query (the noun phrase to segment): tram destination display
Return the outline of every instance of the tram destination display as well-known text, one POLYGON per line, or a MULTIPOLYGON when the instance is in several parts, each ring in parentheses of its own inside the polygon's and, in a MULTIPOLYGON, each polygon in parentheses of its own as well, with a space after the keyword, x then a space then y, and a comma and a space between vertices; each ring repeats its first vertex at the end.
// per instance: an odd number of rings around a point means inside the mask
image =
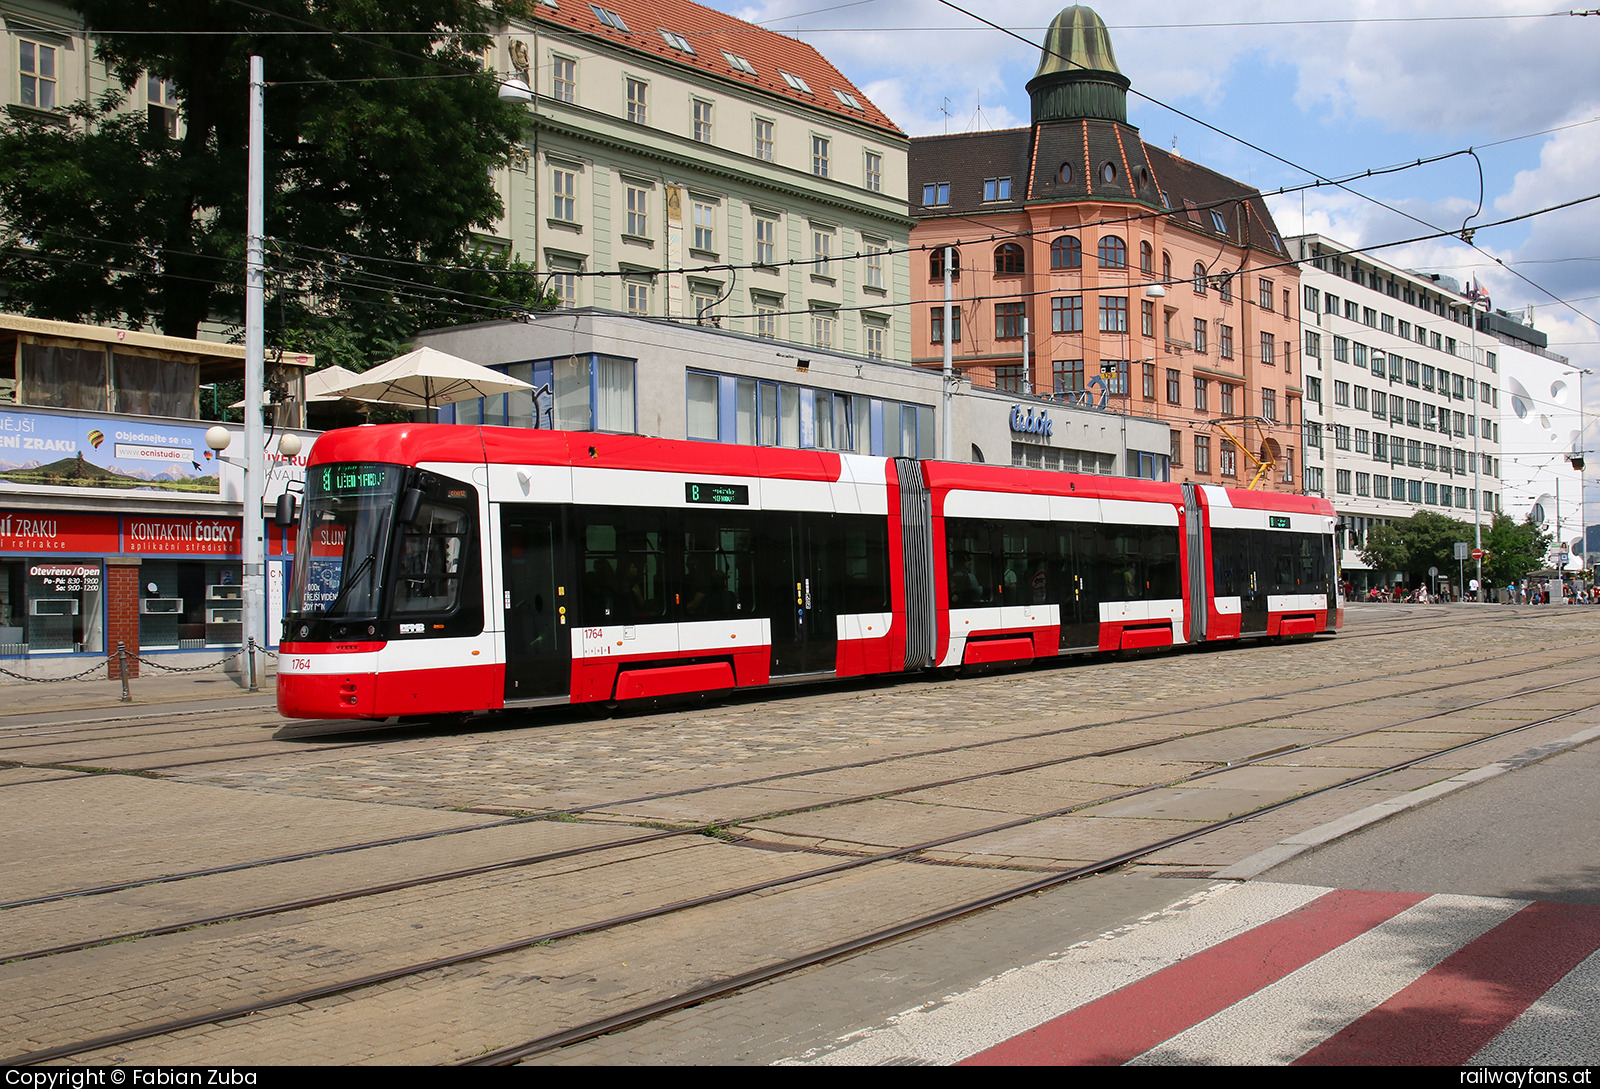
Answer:
POLYGON ((749 506, 749 485, 703 482, 689 482, 685 484, 687 502, 693 504, 726 505, 749 506))

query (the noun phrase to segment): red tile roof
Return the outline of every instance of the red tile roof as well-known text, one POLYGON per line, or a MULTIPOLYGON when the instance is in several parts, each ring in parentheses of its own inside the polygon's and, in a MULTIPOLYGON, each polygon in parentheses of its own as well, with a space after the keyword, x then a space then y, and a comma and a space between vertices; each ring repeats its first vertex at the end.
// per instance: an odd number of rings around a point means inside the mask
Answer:
POLYGON ((756 87, 780 97, 903 136, 904 132, 816 50, 804 43, 685 0, 606 0, 593 6, 585 0, 556 0, 558 8, 539 3, 532 8, 537 22, 574 29, 658 59, 756 87), (596 6, 620 16, 628 32, 603 24, 592 9, 596 6), (692 55, 670 45, 659 31, 667 30, 687 40, 695 51, 692 55), (743 58, 757 71, 754 76, 734 68, 723 55, 724 51, 743 58), (799 77, 812 91, 809 95, 788 85, 780 71, 799 77), (853 97, 862 109, 851 109, 833 92, 837 89, 853 97))

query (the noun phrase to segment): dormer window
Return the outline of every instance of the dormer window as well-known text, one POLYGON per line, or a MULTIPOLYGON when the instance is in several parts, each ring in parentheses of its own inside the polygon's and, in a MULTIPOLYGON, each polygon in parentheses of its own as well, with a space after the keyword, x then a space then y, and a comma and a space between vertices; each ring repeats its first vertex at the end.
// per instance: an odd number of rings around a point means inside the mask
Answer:
POLYGON ((1011 195, 1011 177, 985 179, 983 201, 988 202, 1009 200, 1011 195))
POLYGON ((659 33, 669 46, 680 51, 695 55, 695 51, 690 44, 682 35, 663 29, 659 29, 659 33))
POLYGON ((808 95, 813 94, 813 91, 801 77, 780 69, 779 74, 790 87, 795 90, 808 95))
POLYGON ((1227 234, 1227 228, 1224 220, 1220 212, 1216 209, 1211 209, 1210 214, 1215 229, 1218 233, 1227 234))
POLYGON ((616 29, 624 33, 631 33, 621 16, 613 11, 590 3, 591 10, 602 25, 616 29))
POLYGON ((851 93, 836 88, 832 88, 833 92, 842 104, 851 109, 860 111, 863 109, 857 99, 851 93))
POLYGON ((947 183, 929 183, 924 185, 923 202, 923 207, 948 206, 951 186, 947 183))
POLYGON ((757 71, 745 57, 723 50, 722 54, 734 70, 753 76, 758 75, 757 71))

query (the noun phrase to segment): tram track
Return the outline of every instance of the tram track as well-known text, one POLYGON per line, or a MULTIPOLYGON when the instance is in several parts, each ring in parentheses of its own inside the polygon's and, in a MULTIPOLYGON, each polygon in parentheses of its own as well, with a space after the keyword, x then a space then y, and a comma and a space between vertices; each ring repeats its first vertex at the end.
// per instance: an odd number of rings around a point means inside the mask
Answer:
MULTIPOLYGON (((1524 690, 1328 738, 1171 779, 885 851, 872 852, 778 878, 739 886, 637 911, 530 935, 516 940, 254 1001, 6 1059, 9 1063, 37 1063, 129 1043, 377 986, 388 982, 524 950, 540 945, 613 929, 843 873, 879 863, 906 859, 960 842, 1013 829, 1245 767, 1407 725, 1599 678, 1591 676, 1524 690)), ((1046 875, 977 900, 946 908, 904 923, 727 978, 683 994, 471 1059, 472 1064, 508 1063, 654 1017, 873 944, 1108 869, 1329 792, 1361 783, 1478 745, 1556 722, 1600 707, 1600 702, 1592 702, 1350 776, 1336 783, 1295 795, 1086 864, 1046 875)))
MULTIPOLYGON (((530 823, 579 817, 621 808, 737 788, 800 781, 806 778, 1041 740, 1169 717, 1175 712, 1164 710, 1018 734, 955 745, 938 746, 866 759, 650 793, 530 815, 498 814, 503 819, 397 837, 390 837, 202 869, 67 890, 0 903, 0 912, 59 901, 211 876, 530 823)), ((1209 712, 1338 688, 1375 685, 1422 673, 1435 674, 1441 668, 1437 665, 1387 674, 1203 704, 1183 711, 1187 714, 1209 712)), ((1345 709, 1386 697, 1367 695, 1357 699, 1331 703, 1132 744, 1125 752, 1246 726, 1257 726, 1284 719, 1345 709)), ((1460 688, 1464 684, 1507 680, 1580 662, 1592 657, 1586 654, 1533 667, 1459 680, 1445 681, 1405 693, 1415 695, 1460 688)), ((977 778, 1017 773, 1083 757, 1075 756, 981 773, 977 778)), ((906 793, 950 784, 935 781, 897 790, 906 793)), ((1549 652, 1549 647, 1503 655, 1502 659, 1549 652)), ((1445 667, 1468 670, 1482 662, 1474 660, 1445 667)), ((11 958, 0 953, 0 961, 11 958)))
MULTIPOLYGON (((1093 751, 881 790, 825 802, 749 814, 724 816, 697 825, 649 833, 620 840, 553 851, 360 888, 247 909, 243 909, 23 952, 0 951, 0 964, 40 959, 110 944, 126 942, 292 912, 562 860, 592 856, 673 839, 706 835, 715 830, 759 823, 800 813, 839 808, 957 785, 1138 752, 1142 750, 1239 728, 1242 724, 1228 724, 1093 751)), ((1589 681, 1600 680, 1600 673, 1515 692, 1294 746, 1284 746, 1258 756, 1184 776, 1087 801, 1033 819, 1043 819, 1187 784, 1221 773, 1371 735, 1589 681)), ((1009 824, 989 829, 984 834, 1017 826, 1009 824)), ((489 827, 505 827, 508 821, 489 827)))

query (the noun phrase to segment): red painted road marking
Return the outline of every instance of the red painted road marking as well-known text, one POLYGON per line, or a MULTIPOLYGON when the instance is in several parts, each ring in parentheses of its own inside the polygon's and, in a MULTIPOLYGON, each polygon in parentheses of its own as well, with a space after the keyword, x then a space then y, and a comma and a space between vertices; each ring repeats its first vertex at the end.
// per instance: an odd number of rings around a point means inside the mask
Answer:
POLYGON ((1423 901, 1424 893, 1334 891, 1296 910, 1203 951, 1106 996, 965 1059, 961 1065, 1120 1065, 1423 901))
POLYGON ((1298 1059, 1295 1065, 1462 1065, 1504 1030, 1531 1005, 1600 946, 1600 907, 1554 902, 1535 902, 1449 956, 1429 972, 1298 1059))

